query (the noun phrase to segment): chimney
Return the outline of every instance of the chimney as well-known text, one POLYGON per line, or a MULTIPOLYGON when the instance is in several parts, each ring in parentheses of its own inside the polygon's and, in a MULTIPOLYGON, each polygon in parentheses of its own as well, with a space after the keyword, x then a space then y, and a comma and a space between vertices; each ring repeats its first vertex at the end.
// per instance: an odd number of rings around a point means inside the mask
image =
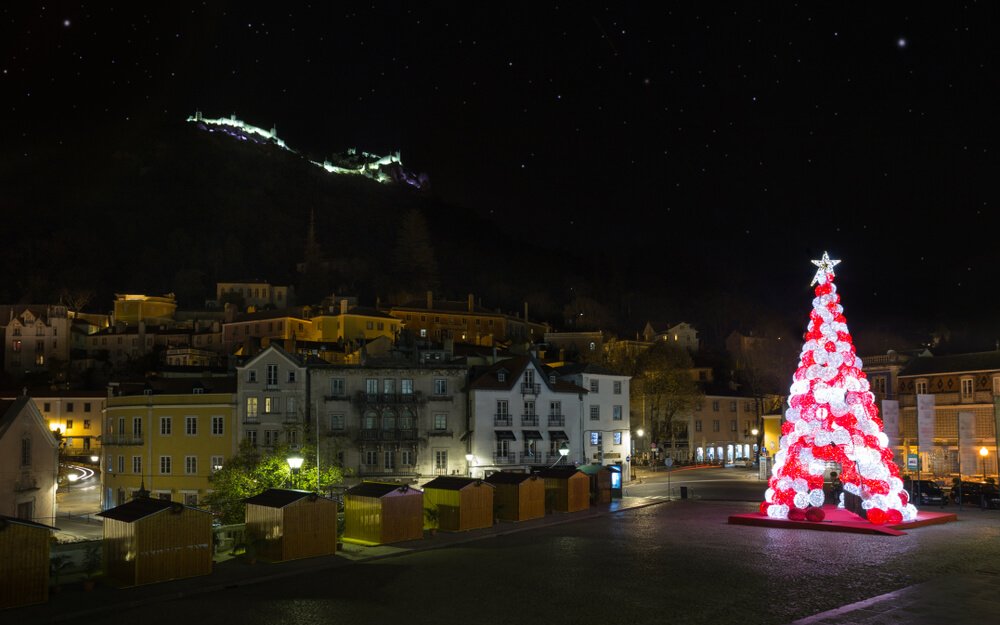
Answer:
POLYGON ((469 295, 468 293, 468 312, 472 313, 473 311, 474 313, 475 304, 474 299, 474 295, 470 293, 469 295))
POLYGON ((426 302, 427 306, 426 306, 428 310, 433 309, 433 292, 429 290, 428 290, 426 294, 426 302))
POLYGON ((340 301, 340 313, 346 315, 348 311, 348 301, 346 297, 340 301))
POLYGON ((528 319, 528 303, 524 301, 524 315, 523 319, 526 323, 528 319))

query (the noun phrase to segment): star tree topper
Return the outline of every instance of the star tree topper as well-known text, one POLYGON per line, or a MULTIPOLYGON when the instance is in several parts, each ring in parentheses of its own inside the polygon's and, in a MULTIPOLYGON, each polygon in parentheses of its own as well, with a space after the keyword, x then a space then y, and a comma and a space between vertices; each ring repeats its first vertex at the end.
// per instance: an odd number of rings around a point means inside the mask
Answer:
POLYGON ((827 252, 824 251, 822 259, 818 260, 812 260, 811 262, 818 267, 818 269, 810 285, 810 287, 818 283, 822 284, 826 282, 826 274, 833 274, 833 268, 842 261, 838 260, 831 260, 827 252))

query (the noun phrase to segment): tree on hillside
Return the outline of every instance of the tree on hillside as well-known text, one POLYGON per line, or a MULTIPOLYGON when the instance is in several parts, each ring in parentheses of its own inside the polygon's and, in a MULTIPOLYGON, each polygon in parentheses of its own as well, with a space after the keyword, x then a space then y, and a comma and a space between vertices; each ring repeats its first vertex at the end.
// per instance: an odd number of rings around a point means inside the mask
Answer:
POLYGON ((603 330, 609 328, 613 322, 613 316, 603 304, 591 298, 584 296, 577 296, 564 307, 563 314, 567 329, 576 331, 593 330, 603 330))
POLYGON ((691 412, 703 397, 703 393, 691 374, 693 363, 688 352, 668 342, 658 341, 636 359, 634 376, 631 383, 632 396, 639 400, 650 422, 649 441, 669 441, 671 450, 675 447, 675 439, 681 428, 680 417, 691 412))
POLYGON ((317 472, 315 446, 309 443, 294 451, 303 457, 304 461, 299 473, 294 478, 286 460, 293 450, 286 446, 280 446, 270 450, 262 450, 244 442, 238 454, 234 456, 219 470, 211 475, 212 491, 205 497, 205 504, 225 524, 241 523, 245 518, 245 499, 256 495, 270 488, 294 488, 322 493, 332 485, 343 482, 343 469, 332 464, 323 466, 317 472))
POLYGON ((392 263, 394 273, 395 291, 406 291, 411 297, 421 291, 434 290, 439 284, 438 268, 426 220, 422 212, 417 209, 412 209, 404 216, 399 225, 392 263))

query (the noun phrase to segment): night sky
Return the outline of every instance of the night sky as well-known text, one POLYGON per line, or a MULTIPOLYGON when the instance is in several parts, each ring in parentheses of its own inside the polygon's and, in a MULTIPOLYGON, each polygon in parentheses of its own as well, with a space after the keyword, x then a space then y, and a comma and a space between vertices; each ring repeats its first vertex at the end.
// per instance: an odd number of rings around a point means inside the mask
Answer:
POLYGON ((435 193, 454 204, 492 211, 498 222, 599 258, 624 259, 669 281, 690 285, 691 297, 717 290, 790 311, 805 327, 814 260, 825 250, 839 260, 838 281, 852 331, 905 319, 929 328, 987 322, 979 347, 990 350, 996 338, 996 160, 997 12, 992 3, 741 3, 727 8, 701 2, 616 6, 560 4, 279 3, 262 10, 239 3, 129 3, 114 7, 97 2, 5 5, 0 10, 0 105, 6 110, 2 153, 18 157, 99 136, 141 132, 148 123, 179 122, 199 108, 209 117, 236 115, 257 126, 276 127, 289 145, 318 156, 354 147, 381 154, 398 148, 408 169, 429 173, 435 193))

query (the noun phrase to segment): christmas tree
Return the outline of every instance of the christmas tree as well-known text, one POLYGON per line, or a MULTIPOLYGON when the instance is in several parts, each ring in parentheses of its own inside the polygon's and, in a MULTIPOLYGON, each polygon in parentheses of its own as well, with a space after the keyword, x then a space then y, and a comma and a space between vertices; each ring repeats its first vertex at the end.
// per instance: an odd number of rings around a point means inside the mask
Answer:
POLYGON ((860 360, 856 355, 834 282, 834 266, 839 263, 824 252, 822 260, 812 261, 818 268, 814 278, 815 298, 797 369, 794 375, 779 450, 775 455, 772 475, 760 511, 773 518, 799 517, 806 508, 822 506, 824 502, 823 475, 827 461, 839 463, 844 491, 860 496, 867 519, 874 524, 893 523, 915 520, 917 509, 910 504, 891 450, 860 360))

